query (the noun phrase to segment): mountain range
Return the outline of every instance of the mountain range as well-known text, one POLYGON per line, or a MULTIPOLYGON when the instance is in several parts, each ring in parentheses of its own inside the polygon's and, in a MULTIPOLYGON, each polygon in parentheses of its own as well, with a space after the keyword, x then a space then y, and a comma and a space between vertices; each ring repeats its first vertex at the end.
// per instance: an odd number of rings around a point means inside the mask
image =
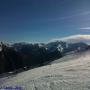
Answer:
POLYGON ((10 44, 6 44, 2 42, 1 41, 0 48, 0 73, 4 73, 13 71, 17 72, 20 68, 22 70, 26 70, 28 69, 37 67, 45 65, 57 59, 64 57, 66 55, 73 53, 73 54, 76 53, 83 52, 89 49, 89 44, 88 46, 87 40, 88 42, 90 37, 89 35, 85 36, 87 35, 73 35, 75 36, 71 36, 59 39, 56 40, 56 39, 52 41, 47 43, 48 44, 44 43, 34 43, 36 44, 28 43, 16 43, 9 45, 10 44))

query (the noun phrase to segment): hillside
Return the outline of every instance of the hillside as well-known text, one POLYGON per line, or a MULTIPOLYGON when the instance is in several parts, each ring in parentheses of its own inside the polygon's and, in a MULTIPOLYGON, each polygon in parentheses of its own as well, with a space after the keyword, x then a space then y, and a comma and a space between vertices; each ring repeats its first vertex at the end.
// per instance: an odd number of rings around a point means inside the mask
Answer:
POLYGON ((90 69, 90 51, 88 51, 86 52, 81 54, 76 58, 75 58, 76 56, 71 59, 73 60, 69 60, 59 63, 60 62, 56 63, 55 63, 45 66, 34 69, 20 73, 16 75, 11 76, 2 78, 0 80, 0 87, 13 86, 13 87, 17 86, 21 87, 25 90, 90 90, 90 71, 89 73, 90 69))
POLYGON ((31 43, 16 43, 11 45, 3 43, 4 42, 1 42, 0 47, 0 74, 8 72, 16 72, 16 74, 19 69, 25 70, 29 69, 34 68, 45 65, 55 60, 63 57, 73 52, 73 53, 84 52, 88 49, 89 49, 87 44, 82 42, 72 43, 67 43, 63 41, 57 41, 53 42, 49 42, 48 44, 40 43, 33 44, 31 43))

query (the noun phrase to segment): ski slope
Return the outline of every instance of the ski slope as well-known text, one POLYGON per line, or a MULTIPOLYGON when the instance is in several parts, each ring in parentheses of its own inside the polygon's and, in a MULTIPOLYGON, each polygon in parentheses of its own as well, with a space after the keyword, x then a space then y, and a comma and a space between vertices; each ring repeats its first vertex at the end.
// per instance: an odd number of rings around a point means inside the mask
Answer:
POLYGON ((15 87, 17 86, 22 87, 22 90, 90 90, 90 52, 85 52, 85 53, 80 55, 76 58, 75 58, 76 56, 70 59, 73 59, 71 60, 66 60, 62 62, 55 63, 45 66, 37 68, 23 72, 16 75, 14 75, 6 77, 0 79, 0 87, 4 88, 7 87, 11 87, 9 86, 15 87))

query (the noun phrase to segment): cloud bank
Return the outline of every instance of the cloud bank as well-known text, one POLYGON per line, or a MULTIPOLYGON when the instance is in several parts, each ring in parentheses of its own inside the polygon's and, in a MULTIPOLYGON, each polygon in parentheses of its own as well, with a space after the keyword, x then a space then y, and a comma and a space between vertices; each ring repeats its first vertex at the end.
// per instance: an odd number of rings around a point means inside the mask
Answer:
POLYGON ((51 40, 52 42, 59 41, 65 41, 69 43, 84 42, 88 44, 90 43, 90 35, 84 35, 78 34, 80 35, 75 35, 69 36, 62 38, 56 38, 51 40))

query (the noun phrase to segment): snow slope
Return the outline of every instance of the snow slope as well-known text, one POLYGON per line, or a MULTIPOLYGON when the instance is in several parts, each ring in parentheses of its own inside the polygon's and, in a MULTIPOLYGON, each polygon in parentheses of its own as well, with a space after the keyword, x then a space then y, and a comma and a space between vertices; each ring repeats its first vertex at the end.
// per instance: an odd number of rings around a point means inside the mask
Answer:
POLYGON ((34 69, 20 73, 16 75, 11 76, 2 78, 0 80, 0 87, 4 88, 4 87, 8 86, 12 86, 13 87, 18 86, 23 88, 23 90, 90 90, 90 52, 88 52, 90 51, 86 52, 80 55, 76 58, 76 56, 71 59, 73 60, 66 60, 62 62, 55 63, 45 66, 34 69))

